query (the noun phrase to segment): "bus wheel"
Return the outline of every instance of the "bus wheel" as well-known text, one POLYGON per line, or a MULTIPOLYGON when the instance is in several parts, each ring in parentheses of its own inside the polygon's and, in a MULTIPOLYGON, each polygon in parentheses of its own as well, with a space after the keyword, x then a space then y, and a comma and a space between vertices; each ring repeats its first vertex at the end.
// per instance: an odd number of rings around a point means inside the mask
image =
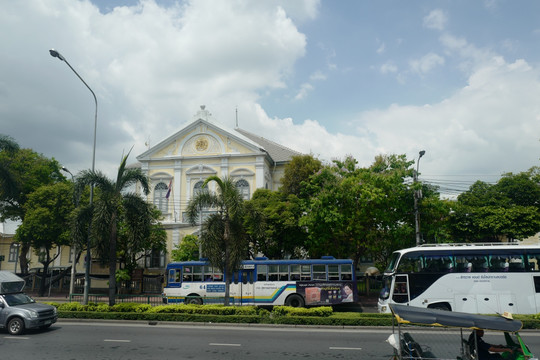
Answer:
POLYGON ((305 303, 303 297, 297 294, 292 294, 286 299, 285 304, 286 306, 295 307, 304 307, 305 303))
POLYGON ((440 304, 435 304, 428 306, 428 308, 433 309, 435 309, 447 311, 451 311, 451 309, 449 305, 445 303, 438 303, 440 304))
POLYGON ((202 299, 200 297, 196 297, 194 296, 186 299, 185 302, 187 304, 202 305, 203 303, 202 299))

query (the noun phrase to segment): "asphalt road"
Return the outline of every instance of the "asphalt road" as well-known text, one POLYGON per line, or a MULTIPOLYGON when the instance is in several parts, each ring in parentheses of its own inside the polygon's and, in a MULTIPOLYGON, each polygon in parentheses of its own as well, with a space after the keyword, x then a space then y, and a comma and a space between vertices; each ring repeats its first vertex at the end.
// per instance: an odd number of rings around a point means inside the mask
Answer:
MULTIPOLYGON (((12 359, 45 359, 49 360, 88 359, 96 360, 103 359, 195 359, 199 360, 288 359, 368 359, 372 360, 389 359, 393 353, 391 346, 385 341, 392 332, 392 328, 301 328, 277 326, 228 326, 171 324, 167 323, 152 325, 142 322, 86 322, 61 320, 46 331, 32 331, 22 336, 14 337, 4 331, 0 333, 1 358, 12 359)), ((459 332, 439 332, 428 330, 413 334, 417 341, 431 341, 434 351, 442 356, 443 347, 449 348, 450 339, 459 339, 459 332)), ((524 334, 525 340, 537 355, 540 350, 540 332, 528 332, 524 334)), ((486 340, 502 340, 491 334, 486 334, 486 340)), ((451 345, 451 352, 457 353, 456 345, 451 345)))

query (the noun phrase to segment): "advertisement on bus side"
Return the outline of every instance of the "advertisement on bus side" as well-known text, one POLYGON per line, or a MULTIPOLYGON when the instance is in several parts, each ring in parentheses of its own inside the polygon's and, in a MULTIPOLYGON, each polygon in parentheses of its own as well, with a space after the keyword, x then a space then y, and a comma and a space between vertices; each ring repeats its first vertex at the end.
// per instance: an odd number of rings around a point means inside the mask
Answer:
POLYGON ((354 284, 350 282, 315 282, 312 281, 308 282, 297 282, 297 292, 305 297, 305 305, 331 305, 336 304, 356 302, 356 293, 354 284))

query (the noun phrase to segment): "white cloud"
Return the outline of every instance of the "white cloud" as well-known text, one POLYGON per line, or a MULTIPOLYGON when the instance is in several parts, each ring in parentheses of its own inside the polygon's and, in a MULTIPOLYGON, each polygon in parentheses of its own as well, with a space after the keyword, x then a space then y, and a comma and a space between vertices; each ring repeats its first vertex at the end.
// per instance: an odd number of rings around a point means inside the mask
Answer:
POLYGON ((410 67, 413 72, 423 75, 428 73, 438 66, 444 65, 445 61, 444 58, 437 54, 430 53, 423 56, 422 58, 410 61, 410 67))
POLYGON ((380 66, 380 71, 382 74, 395 73, 399 70, 398 69, 396 65, 392 62, 388 62, 380 66))
POLYGON ((306 98, 309 92, 313 90, 314 88, 311 84, 307 83, 303 83, 299 91, 294 98, 296 100, 302 100, 306 98))
POLYGON ((446 14, 441 10, 440 9, 436 9, 436 10, 431 11, 428 15, 424 17, 423 21, 423 25, 427 28, 439 30, 444 30, 445 27, 448 19, 447 18, 446 14))

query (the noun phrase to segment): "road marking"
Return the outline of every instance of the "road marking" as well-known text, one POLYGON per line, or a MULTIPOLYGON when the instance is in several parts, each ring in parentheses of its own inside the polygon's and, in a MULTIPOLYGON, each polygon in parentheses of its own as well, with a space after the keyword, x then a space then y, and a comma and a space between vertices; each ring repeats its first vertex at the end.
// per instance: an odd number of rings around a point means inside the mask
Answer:
POLYGON ((240 344, 234 344, 218 343, 209 343, 209 346, 228 346, 239 347, 242 345, 240 344))
POLYGON ((28 340, 29 338, 29 337, 13 336, 6 336, 3 338, 7 339, 24 340, 28 340))
POLYGON ((346 347, 329 347, 330 350, 362 350, 362 348, 346 347))
POLYGON ((131 342, 131 340, 127 340, 111 339, 104 339, 104 342, 120 342, 127 343, 131 342))

